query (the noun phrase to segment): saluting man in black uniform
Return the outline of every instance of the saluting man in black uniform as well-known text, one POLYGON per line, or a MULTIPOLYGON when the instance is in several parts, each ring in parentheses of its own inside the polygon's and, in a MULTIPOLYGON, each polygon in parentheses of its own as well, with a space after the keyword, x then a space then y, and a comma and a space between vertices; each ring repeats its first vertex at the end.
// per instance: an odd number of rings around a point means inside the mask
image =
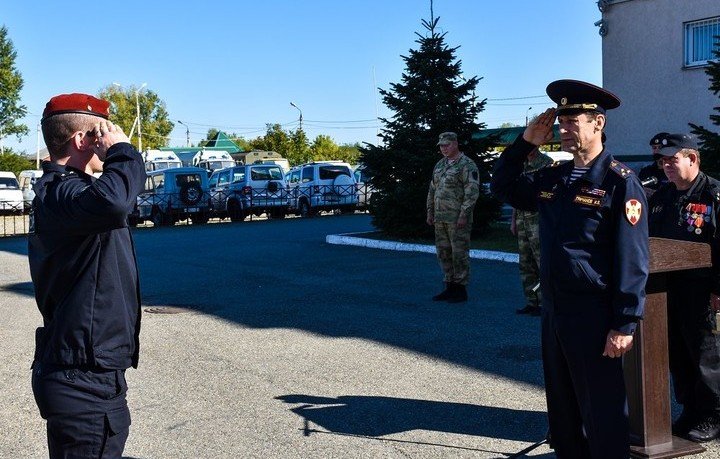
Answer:
POLYGON ((639 181, 629 168, 615 160, 601 143, 607 110, 619 106, 620 100, 610 92, 590 84, 573 80, 558 80, 546 87, 548 96, 559 105, 556 109, 549 109, 529 124, 525 131, 499 158, 492 179, 492 191, 502 200, 519 209, 538 211, 541 244, 542 348, 551 443, 559 458, 627 458, 629 454, 629 430, 621 356, 632 347, 634 329, 643 312, 648 266, 647 208, 645 194, 639 181), (573 153, 575 160, 528 174, 523 174, 523 162, 534 148, 550 140, 556 114, 558 119, 563 150, 573 153))
POLYGON ((132 238, 126 221, 146 178, 142 158, 119 127, 108 121, 109 102, 84 94, 64 94, 52 98, 46 105, 41 123, 44 139, 50 154, 50 162, 43 163, 43 175, 34 186, 35 196, 32 207, 32 233, 29 239, 29 261, 37 304, 43 319, 43 326, 37 329, 32 378, 33 393, 41 415, 46 421, 50 458, 120 458, 129 432, 130 415, 126 399, 125 369, 138 364, 140 317, 140 301, 137 266, 132 238), (91 174, 102 171, 102 175, 97 179, 91 174))
POLYGON ((650 199, 649 231, 651 236, 711 244, 712 268, 679 271, 668 275, 667 286, 669 361, 676 401, 684 406, 681 416, 673 425, 674 434, 702 443, 720 437, 720 334, 712 333, 717 327, 715 312, 720 310, 720 233, 718 227, 720 199, 720 182, 700 171, 700 156, 695 138, 685 134, 668 134, 660 139, 663 168, 670 181, 656 191, 650 199))

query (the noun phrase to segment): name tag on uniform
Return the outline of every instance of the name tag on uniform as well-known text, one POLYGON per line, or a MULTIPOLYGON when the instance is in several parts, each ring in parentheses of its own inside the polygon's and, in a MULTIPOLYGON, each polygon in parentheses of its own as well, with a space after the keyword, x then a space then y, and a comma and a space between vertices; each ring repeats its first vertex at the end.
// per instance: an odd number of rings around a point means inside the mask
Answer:
POLYGON ((606 190, 601 189, 597 188, 582 187, 580 191, 583 194, 596 196, 600 197, 604 197, 606 194, 606 190))
POLYGON ((586 205, 596 207, 602 207, 602 199, 599 197, 591 195, 583 195, 579 194, 575 196, 575 197, 573 202, 577 204, 586 205))
POLYGON ((540 191, 538 197, 541 199, 547 200, 551 200, 554 198, 555 194, 554 192, 548 191, 540 191))

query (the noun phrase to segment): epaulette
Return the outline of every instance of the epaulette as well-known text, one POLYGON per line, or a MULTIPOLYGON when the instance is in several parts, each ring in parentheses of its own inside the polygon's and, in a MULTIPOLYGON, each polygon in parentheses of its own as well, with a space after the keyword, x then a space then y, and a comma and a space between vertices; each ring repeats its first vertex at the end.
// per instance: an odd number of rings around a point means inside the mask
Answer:
POLYGON ((624 178, 626 178, 635 173, 629 167, 618 161, 612 159, 609 168, 619 175, 624 178))

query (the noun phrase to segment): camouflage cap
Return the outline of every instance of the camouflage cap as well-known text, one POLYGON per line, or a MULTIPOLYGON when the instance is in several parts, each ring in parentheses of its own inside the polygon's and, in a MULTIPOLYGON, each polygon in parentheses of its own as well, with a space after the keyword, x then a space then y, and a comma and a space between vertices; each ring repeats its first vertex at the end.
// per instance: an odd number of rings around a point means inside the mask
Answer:
POLYGON ((447 145, 451 143, 452 142, 457 142, 457 134, 453 132, 444 132, 439 135, 439 139, 437 145, 447 145))

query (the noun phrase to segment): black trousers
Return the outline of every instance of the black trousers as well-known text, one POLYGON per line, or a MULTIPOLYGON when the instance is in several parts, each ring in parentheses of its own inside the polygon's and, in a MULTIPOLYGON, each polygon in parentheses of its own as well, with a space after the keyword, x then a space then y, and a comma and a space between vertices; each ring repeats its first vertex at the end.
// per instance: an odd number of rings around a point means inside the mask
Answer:
POLYGON ((710 280, 703 282, 690 282, 685 278, 669 279, 668 288, 668 314, 669 362, 676 400, 687 410, 696 415, 715 412, 720 414, 720 335, 713 334, 712 330, 715 326, 715 317, 710 305, 710 280))
POLYGON ((91 458, 121 458, 129 432, 130 415, 126 399, 127 385, 125 379, 124 370, 94 370, 43 365, 37 362, 33 365, 32 384, 34 396, 41 415, 47 422, 47 431, 49 455, 50 459, 91 458))
POLYGON ((578 303, 575 309, 585 309, 582 315, 559 315, 542 308, 542 350, 551 444, 559 458, 627 459, 629 455, 629 428, 626 395, 621 358, 602 357, 610 322, 608 314, 603 308, 593 309, 594 305, 578 303))

